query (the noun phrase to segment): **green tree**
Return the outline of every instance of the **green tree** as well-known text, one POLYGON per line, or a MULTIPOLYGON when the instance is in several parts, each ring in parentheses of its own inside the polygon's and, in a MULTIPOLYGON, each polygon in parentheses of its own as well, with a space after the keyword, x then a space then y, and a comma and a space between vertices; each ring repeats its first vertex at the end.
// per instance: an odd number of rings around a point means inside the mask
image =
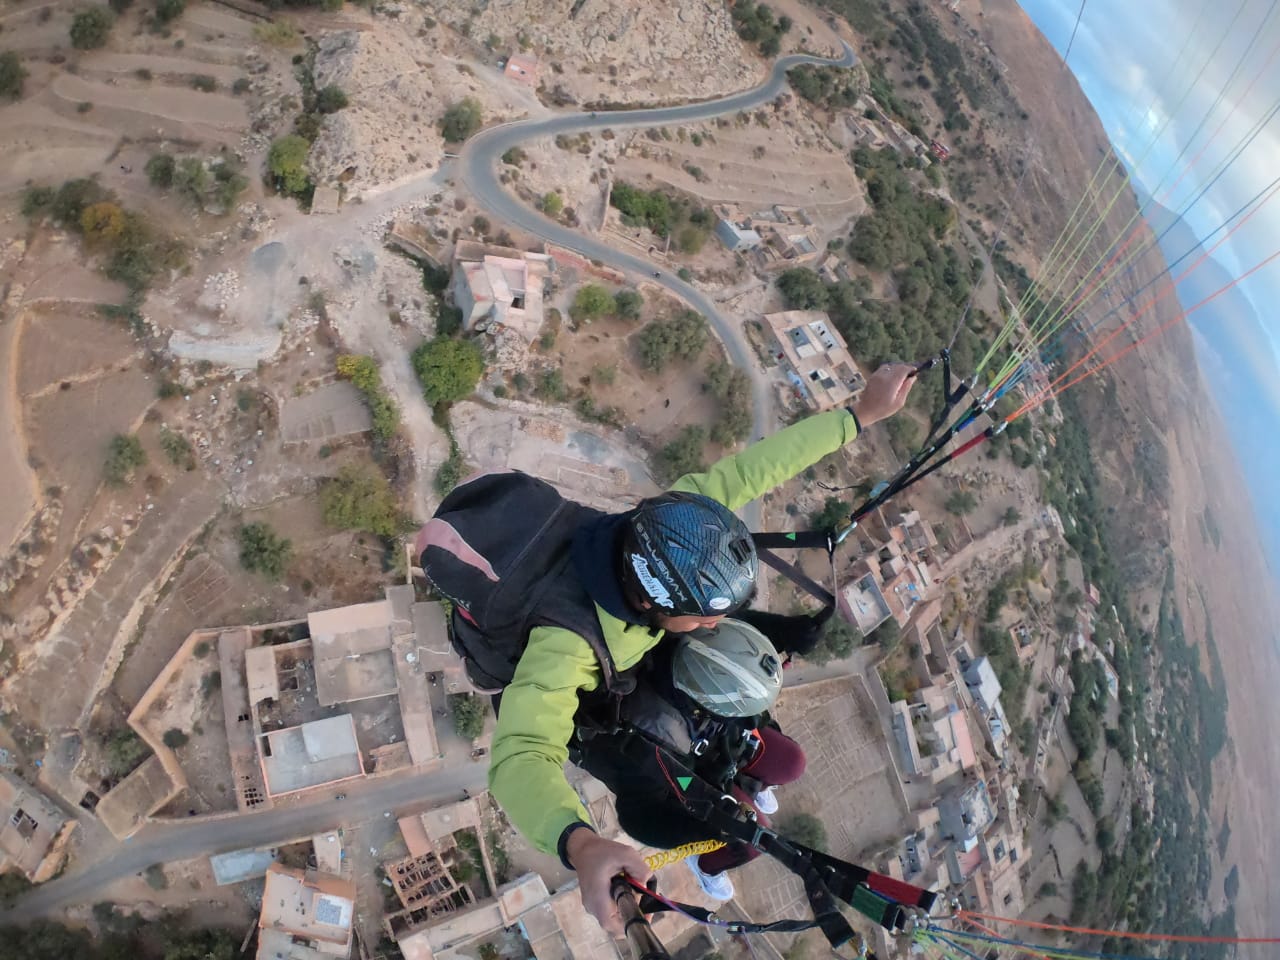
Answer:
POLYGON ((822 509, 810 515, 810 523, 813 529, 819 531, 827 533, 833 533, 847 525, 853 510, 852 505, 838 497, 827 496, 822 509))
POLYGON ((146 175, 152 185, 166 190, 173 185, 176 168, 175 158, 171 155, 162 152, 153 155, 147 162, 145 169, 146 175))
POLYGON ((829 301, 828 291, 818 274, 808 268, 796 267, 782 272, 778 277, 777 286, 786 304, 789 309, 816 310, 823 310, 827 308, 829 301))
POLYGON ((1009 506, 1002 515, 1002 524, 1005 526, 1015 526, 1021 519, 1021 515, 1019 510, 1014 506, 1009 506))
POLYGON ((160 25, 166 25, 181 16, 185 9, 185 0, 157 0, 155 11, 155 18, 160 25))
POLYGON ((636 341, 641 365, 647 369, 660 372, 673 357, 679 357, 686 361, 695 359, 705 346, 708 334, 705 319, 693 310, 684 310, 665 320, 656 320, 645 326, 637 336, 636 341))
POLYGON ((828 839, 825 825, 818 817, 805 813, 791 813, 779 825, 778 832, 784 837, 825 853, 828 848, 828 839))
POLYGON ((286 567, 292 555, 292 545, 290 541, 277 535, 269 525, 260 522, 240 526, 237 534, 240 549, 238 558, 245 569, 262 574, 272 579, 278 579, 283 576, 286 567))
POLYGON ((178 728, 169 728, 163 735, 162 740, 164 745, 172 749, 177 749, 187 744, 190 740, 189 736, 185 732, 178 728))
POLYGON ((441 134, 447 143, 459 143, 465 140, 479 130, 483 120, 481 104, 476 98, 468 97, 446 109, 441 121, 441 134))
POLYGON ((347 107, 349 103, 346 93, 337 84, 330 84, 317 91, 316 98, 316 109, 323 114, 330 114, 335 113, 347 107))
POLYGON ((580 287, 576 293, 570 312, 571 316, 579 322, 592 320, 616 312, 616 300, 603 286, 588 283, 580 287))
POLYGON ((945 501, 944 506, 949 513, 958 516, 962 516, 971 512, 977 506, 977 500, 974 494, 967 490, 957 490, 945 501))
POLYGON ((643 296, 636 290, 628 288, 618 291, 614 296, 614 313, 618 318, 629 321, 634 321, 640 318, 643 301, 643 296))
POLYGON ((102 7, 90 7, 80 11, 74 16, 70 29, 70 38, 73 48, 84 50, 99 48, 105 44, 114 23, 114 16, 109 9, 102 7))
POLYGON ((310 143, 302 137, 292 134, 277 139, 271 145, 268 156, 268 168, 286 192, 296 194, 305 192, 310 183, 306 162, 310 147, 310 143))
POLYGON ((0 97, 6 97, 16 99, 21 96, 27 72, 23 67, 17 53, 13 51, 6 51, 0 54, 0 97))
POLYGON ((804 659, 819 665, 825 664, 833 660, 841 660, 849 656, 858 644, 860 636, 854 627, 839 615, 833 615, 825 622, 817 643, 811 651, 804 655, 804 659))
POLYGON ((668 483, 685 474, 700 471, 705 467, 704 450, 707 438, 705 429, 697 425, 688 425, 683 428, 679 434, 659 451, 656 460, 656 465, 661 478, 668 483))
POLYGON ((104 476, 108 483, 115 486, 121 486, 130 481, 135 470, 147 463, 147 457, 140 441, 135 435, 116 434, 110 442, 104 468, 104 476))
POLYGON ((541 205, 541 209, 548 216, 552 218, 557 218, 562 212, 564 208, 564 204, 563 200, 557 192, 553 191, 546 193, 542 198, 541 205))
POLYGON ((459 736, 467 740, 474 740, 483 735, 487 710, 485 702, 482 698, 469 694, 449 696, 451 713, 454 727, 459 736))
POLYGON ((343 529, 366 530, 379 536, 392 537, 407 529, 407 519, 387 478, 369 465, 350 464, 343 467, 337 477, 325 483, 321 491, 321 502, 324 521, 331 526, 343 529))
POLYGON ((894 617, 889 617, 866 637, 867 642, 880 645, 882 655, 887 656, 896 651, 901 642, 902 636, 901 629, 894 617))
POLYGON ((462 399, 474 391, 484 371, 484 358, 480 346, 472 340, 437 337, 415 348, 411 358, 413 367, 422 387, 428 405, 449 404, 462 399))

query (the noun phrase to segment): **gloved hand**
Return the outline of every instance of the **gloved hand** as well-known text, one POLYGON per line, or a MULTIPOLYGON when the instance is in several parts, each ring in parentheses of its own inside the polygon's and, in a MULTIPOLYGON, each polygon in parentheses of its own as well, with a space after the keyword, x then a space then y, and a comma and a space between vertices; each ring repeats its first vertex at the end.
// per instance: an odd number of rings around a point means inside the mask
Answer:
POLYGON ((742 620, 759 630, 771 641, 779 653, 805 656, 814 649, 821 637, 826 623, 834 612, 834 607, 826 607, 816 614, 789 616, 754 610, 743 610, 734 614, 735 618, 742 620))

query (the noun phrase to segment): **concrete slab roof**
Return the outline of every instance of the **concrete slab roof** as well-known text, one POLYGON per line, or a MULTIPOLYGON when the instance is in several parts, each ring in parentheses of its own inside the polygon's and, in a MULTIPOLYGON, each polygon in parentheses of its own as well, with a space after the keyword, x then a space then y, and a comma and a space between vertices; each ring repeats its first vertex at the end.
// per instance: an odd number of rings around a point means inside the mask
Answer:
POLYGON ((316 696, 321 705, 327 706, 395 694, 397 690, 396 664, 390 649, 376 649, 370 652, 349 653, 344 656, 321 659, 318 655, 315 661, 316 696))
POLYGON ((280 695, 274 648, 270 646, 250 647, 245 652, 245 670, 250 705, 266 699, 278 699, 280 695))
POLYGON ((337 876, 301 871, 273 863, 267 870, 259 925, 264 930, 276 930, 311 940, 350 946, 356 894, 355 883, 337 876))
POLYGON ((102 798, 94 811, 118 840, 130 836, 141 827, 149 816, 169 802, 185 787, 185 783, 178 783, 169 775, 159 757, 153 754, 102 798))
POLYGON ((55 837, 66 823, 66 818, 55 804, 34 787, 12 774, 0 770, 0 819, 0 855, 9 860, 30 877, 38 870, 55 837))
POLYGON ((271 864, 276 861, 277 851, 273 848, 248 848, 210 856, 210 863, 217 885, 228 885, 242 882, 264 876, 271 864))
POLYGON ((343 656, 350 653, 365 653, 387 648, 391 642, 390 627, 392 615, 390 603, 385 599, 308 614, 307 618, 313 647, 317 659, 343 656))
POLYGON ((285 443, 324 439, 365 432, 372 427, 372 419, 362 395, 350 382, 340 380, 320 387, 298 398, 290 398, 283 401, 280 408, 279 427, 282 439, 285 443))
POLYGON ((534 871, 523 875, 498 891, 498 898, 508 922, 512 922, 536 906, 549 900, 549 892, 542 877, 534 871))
POLYGON ((364 770, 353 719, 348 713, 265 734, 268 748, 262 748, 262 765, 268 792, 272 797, 363 775, 364 770))

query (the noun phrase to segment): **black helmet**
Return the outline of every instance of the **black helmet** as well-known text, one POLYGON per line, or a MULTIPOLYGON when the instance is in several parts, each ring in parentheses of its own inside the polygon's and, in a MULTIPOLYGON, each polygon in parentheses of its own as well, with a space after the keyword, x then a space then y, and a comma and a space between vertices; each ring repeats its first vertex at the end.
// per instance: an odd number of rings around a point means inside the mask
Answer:
POLYGON ((757 576, 757 555, 747 526, 721 503, 701 494, 671 492, 643 501, 629 519, 624 539, 623 574, 629 593, 652 604, 656 612, 670 616, 719 616, 728 614, 746 604, 754 594, 757 576))

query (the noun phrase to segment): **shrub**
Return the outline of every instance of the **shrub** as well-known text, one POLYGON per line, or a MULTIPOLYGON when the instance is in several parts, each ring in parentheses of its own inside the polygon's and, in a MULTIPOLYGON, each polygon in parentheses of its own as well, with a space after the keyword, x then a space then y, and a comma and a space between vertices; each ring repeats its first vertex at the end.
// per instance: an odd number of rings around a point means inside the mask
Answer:
POLYGON ((829 303, 829 294, 821 279, 817 273, 804 267, 795 267, 782 272, 778 277, 777 283, 778 289, 789 309, 814 310, 825 310, 829 303))
POLYGON ((812 529, 827 533, 831 533, 847 525, 852 512, 852 505, 838 497, 828 496, 825 500, 823 508, 810 515, 810 522, 812 529))
POLYGON ((480 102, 474 98, 468 97, 446 109, 441 121, 441 133, 445 141, 451 143, 460 143, 479 130, 482 123, 482 110, 480 102))
POLYGON ((21 64, 18 54, 13 51, 6 51, 0 54, 0 96, 15 99, 21 96, 24 81, 27 73, 21 64))
POLYGON ((448 495, 464 476, 465 465, 456 442, 451 442, 450 454, 440 465, 437 469, 433 481, 434 489, 442 496, 448 495))
POLYGON ((110 10, 102 7, 91 7, 80 11, 74 16, 70 29, 70 38, 73 48, 84 50, 99 48, 105 44, 115 19, 110 10))
POLYGON ((412 354, 412 365, 423 388, 424 397, 429 405, 449 404, 462 399, 474 391, 484 369, 484 357, 479 345, 471 340, 437 337, 420 345, 412 354))
POLYGON ((348 97, 342 89, 334 83, 320 89, 316 95, 316 109, 323 114, 332 114, 347 107, 349 103, 348 97))
POLYGON ((631 289, 624 289, 617 292, 614 296, 614 313, 618 318, 629 321, 634 321, 640 318, 643 301, 643 297, 638 291, 631 289))
POLYGON ((268 156, 268 168, 277 180, 278 185, 287 193, 296 194, 304 193, 311 184, 306 164, 310 143, 302 137, 295 135, 287 135, 274 141, 270 148, 268 156))
POLYGON ((160 432, 159 439, 160 445, 167 458, 176 466, 182 466, 189 471, 195 469, 195 459, 193 447, 188 439, 182 434, 164 427, 160 432))
POLYGON ((407 519, 386 477, 368 465, 351 464, 344 467, 337 477, 324 484, 320 495, 324 520, 331 526, 343 529, 366 530, 379 536, 392 537, 406 530, 407 519))
POLYGON ((852 653, 859 640, 859 635, 853 626, 837 615, 829 618, 823 627, 816 646, 803 658, 817 664, 822 665, 834 660, 844 659, 852 653))
POLYGON ((945 509, 950 513, 957 516, 962 516, 971 512, 977 505, 976 496, 971 492, 966 490, 957 490, 944 503, 945 509))
POLYGON ((204 92, 212 92, 216 90, 217 86, 216 78, 210 75, 192 75, 190 79, 190 84, 192 88, 204 92))
POLYGON ((147 885, 154 890, 162 890, 168 887, 168 881, 162 864, 154 864, 146 868, 144 875, 147 885))
POLYGON ((185 0, 157 0, 155 11, 155 17, 158 24, 165 25, 176 19, 185 11, 185 0))
POLYGON ((701 471, 705 468, 704 449, 707 437, 705 429, 697 425, 688 425, 683 428, 676 438, 663 447, 657 455, 656 464, 661 479, 665 482, 670 482, 685 474, 701 471))
POLYGON ((592 320, 614 312, 616 308, 616 302, 613 296, 603 287, 597 284, 584 284, 576 293, 570 312, 571 316, 579 322, 592 320))
POLYGON ((696 358, 705 346, 708 334, 704 318, 693 310, 685 310, 666 320, 653 321, 642 329, 637 337, 637 344, 641 366, 654 371, 661 371, 672 357, 680 357, 687 361, 696 358))
POLYGON ((535 395, 546 402, 562 402, 567 398, 568 392, 565 385, 562 370, 558 367, 543 370, 539 375, 535 389, 535 395))
POLYGON ((133 472, 147 462, 147 456, 138 438, 133 435, 117 434, 110 442, 104 468, 104 474, 108 483, 117 486, 125 485, 132 477, 133 472))
POLYGON ((260 522, 241 525, 237 534, 240 548, 239 559, 245 569, 263 574, 272 579, 279 579, 283 574, 286 566, 292 555, 292 545, 289 540, 279 537, 269 525, 260 522))
POLYGON ((336 365, 338 374, 351 382, 363 393, 372 417, 372 430, 375 443, 384 444, 394 436, 400 425, 400 410, 383 388, 379 371, 373 357, 349 354, 338 357, 336 365))
POLYGON ((291 24, 281 21, 256 24, 253 28, 253 35, 256 40, 265 44, 283 48, 295 45, 299 40, 298 32, 291 24))
POLYGON ((469 694, 449 696, 453 725, 459 736, 467 740, 474 740, 483 735, 487 710, 485 702, 482 698, 469 694))
POLYGON ((52 187, 38 186, 31 186, 24 191, 21 209, 22 214, 27 217, 32 218, 42 215, 50 209, 55 199, 55 192, 52 187))
POLYGON ((793 813, 785 818, 779 826, 778 832, 783 836, 821 852, 827 852, 828 840, 824 824, 815 816, 803 813, 793 813))
POLYGON ((239 77, 232 83, 231 92, 235 95, 241 95, 249 91, 252 85, 250 79, 246 77, 239 77))
POLYGON ((86 242, 92 248, 101 250, 117 245, 126 228, 126 213, 116 204, 106 200, 87 207, 81 213, 80 226, 86 242))
POLYGON ((162 152, 153 155, 147 162, 145 171, 150 183, 154 186, 165 189, 173 185, 176 168, 176 162, 173 156, 162 152))
POLYGON ((131 728, 120 728, 110 733, 104 740, 102 745, 107 771, 113 777, 122 778, 132 771, 147 755, 149 749, 131 728))
POLYGON ((545 194, 542 199, 541 206, 544 213, 553 218, 558 217, 563 210, 564 206, 563 200, 558 193, 553 191, 545 194))
POLYGON ((187 744, 190 738, 185 732, 177 728, 169 728, 163 735, 162 740, 164 745, 172 749, 177 749, 187 744))

